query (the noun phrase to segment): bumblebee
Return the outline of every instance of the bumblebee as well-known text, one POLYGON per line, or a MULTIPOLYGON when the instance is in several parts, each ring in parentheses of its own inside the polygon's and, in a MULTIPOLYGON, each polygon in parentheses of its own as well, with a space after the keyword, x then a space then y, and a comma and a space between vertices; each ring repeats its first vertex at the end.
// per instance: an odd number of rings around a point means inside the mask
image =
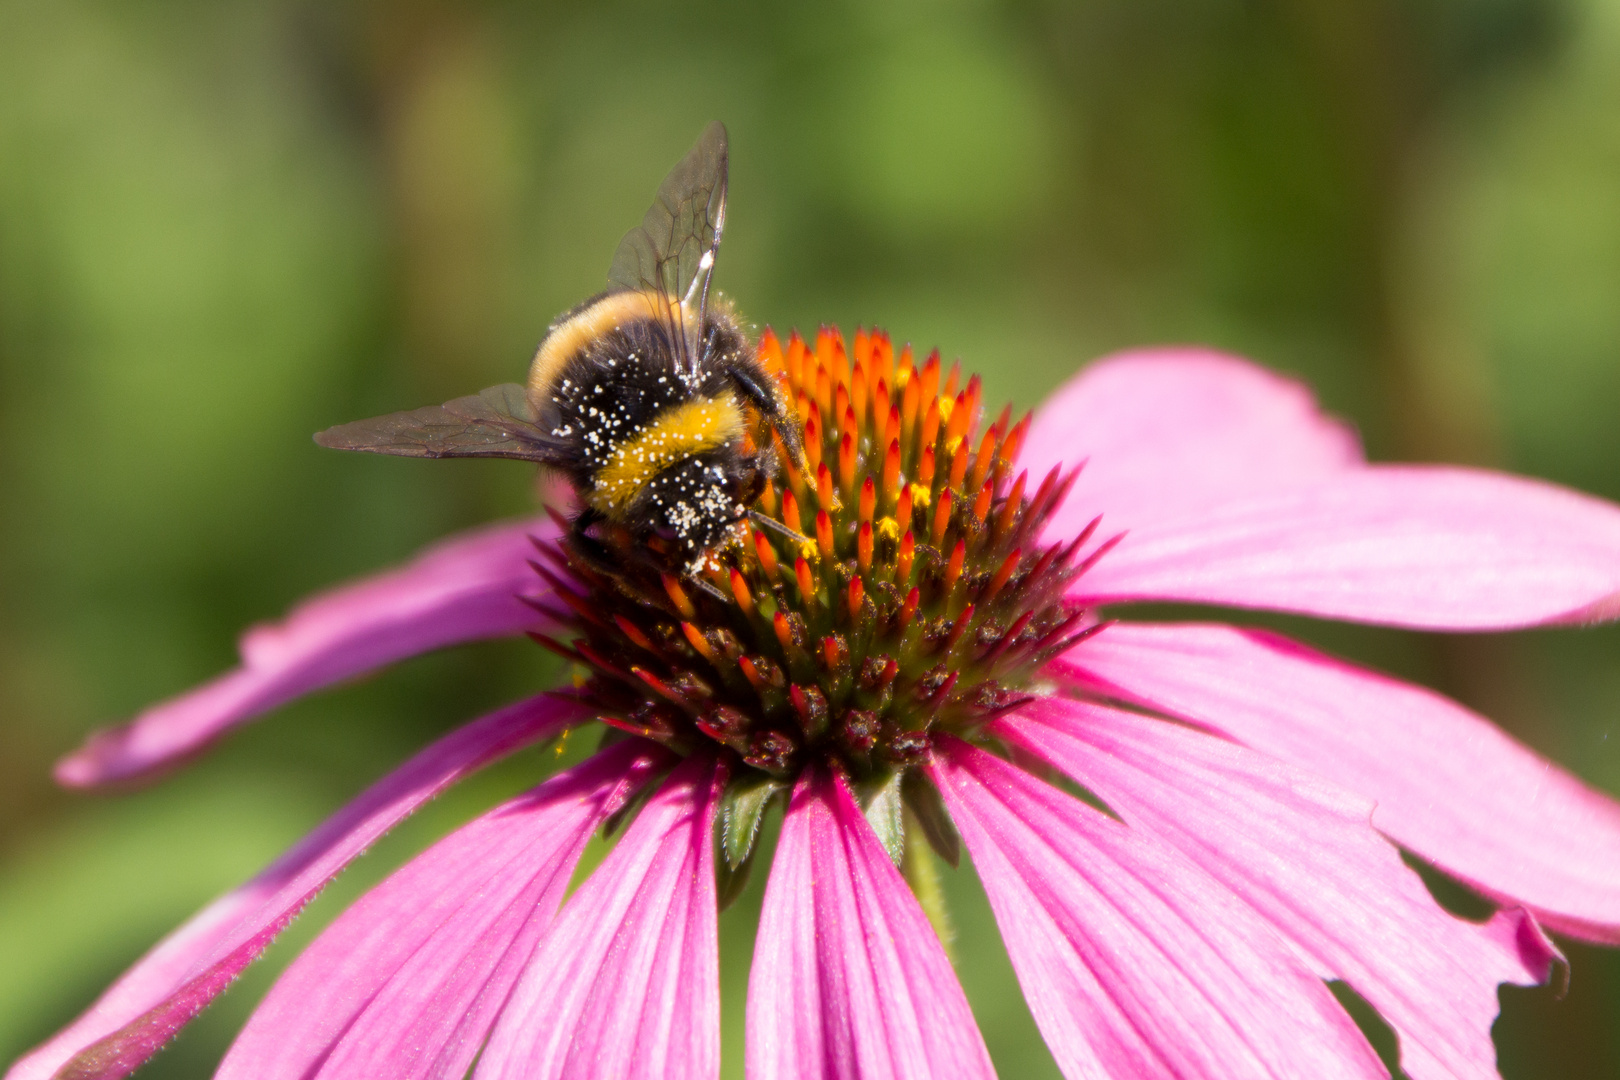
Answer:
MULTIPOLYGON (((728 166, 726 129, 716 121, 666 177, 640 226, 625 234, 612 260, 607 289, 554 321, 532 360, 526 385, 506 384, 436 406, 336 426, 314 436, 325 447, 413 457, 499 457, 530 461, 558 471, 572 484, 581 505, 571 525, 579 548, 602 555, 602 544, 590 535, 598 524, 624 528, 641 556, 692 576, 747 516, 775 463, 770 449, 748 449, 749 409, 775 430, 796 462, 803 464, 802 438, 796 420, 729 303, 710 295, 710 282, 724 226, 728 166)), ((763 526, 785 528, 764 515, 753 515, 763 526)))

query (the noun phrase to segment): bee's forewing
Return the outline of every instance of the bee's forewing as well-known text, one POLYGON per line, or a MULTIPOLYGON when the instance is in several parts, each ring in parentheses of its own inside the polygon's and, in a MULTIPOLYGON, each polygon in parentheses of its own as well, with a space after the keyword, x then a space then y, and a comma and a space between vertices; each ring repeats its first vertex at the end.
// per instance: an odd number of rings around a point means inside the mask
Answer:
POLYGON ((452 457, 497 457, 518 459, 557 465, 564 460, 564 447, 536 424, 524 387, 517 384, 505 384, 440 405, 386 415, 329 428, 313 437, 323 447, 394 455, 431 458, 452 457))
POLYGON ((608 291, 655 290, 677 303, 669 305, 672 343, 687 370, 694 371, 697 330, 702 324, 710 278, 723 231, 728 171, 727 133, 722 123, 712 121, 689 152, 665 178, 654 201, 640 225, 626 234, 619 244, 609 272, 608 291))

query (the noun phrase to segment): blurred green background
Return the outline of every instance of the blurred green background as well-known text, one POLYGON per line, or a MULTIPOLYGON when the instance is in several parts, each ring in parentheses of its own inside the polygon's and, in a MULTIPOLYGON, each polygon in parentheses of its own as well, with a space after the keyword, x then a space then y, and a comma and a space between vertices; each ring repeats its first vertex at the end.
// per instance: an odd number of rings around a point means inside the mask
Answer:
MULTIPOLYGON (((338 421, 431 402, 518 377, 549 318, 599 288, 615 243, 707 120, 725 119, 733 136, 731 217, 718 280, 751 319, 781 327, 873 323, 985 372, 988 396, 1031 405, 1086 360, 1123 345, 1209 342, 1309 378, 1329 407, 1358 423, 1374 457, 1487 462, 1620 498, 1620 10, 1617 0, 1131 0, 761 5, 137 0, 0 0, 0 1061, 49 1034, 171 925, 258 866, 436 732, 546 684, 554 672, 534 648, 507 642, 432 656, 282 711, 161 786, 116 798, 65 795, 48 782, 49 764, 87 732, 230 665, 235 633, 315 588, 394 562, 440 533, 532 506, 529 470, 512 464, 363 459, 318 451, 309 433, 338 421)), ((1451 639, 1272 619, 1295 633, 1455 694, 1605 790, 1620 790, 1620 632, 1610 629, 1451 639)), ((1620 954, 1572 945, 1572 992, 1506 990, 1497 1036, 1508 1078, 1620 1076, 1620 954)), ((331 889, 258 967, 142 1075, 204 1077, 272 975, 347 899, 437 832, 531 781, 544 762, 533 756, 498 769, 430 808, 331 889)), ((967 871, 954 875, 960 969, 1003 1077, 1056 1075, 1017 996, 982 897, 967 871)), ((742 996, 759 881, 723 922, 728 1075, 740 1075, 742 996)))

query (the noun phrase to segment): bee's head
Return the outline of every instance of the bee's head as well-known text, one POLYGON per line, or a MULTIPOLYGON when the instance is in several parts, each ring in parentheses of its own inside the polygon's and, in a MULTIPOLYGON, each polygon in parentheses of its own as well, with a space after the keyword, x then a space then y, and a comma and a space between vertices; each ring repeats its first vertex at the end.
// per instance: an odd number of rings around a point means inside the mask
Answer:
POLYGON ((689 456, 659 472, 640 493, 632 516, 643 523, 643 527, 685 558, 717 548, 725 541, 727 533, 744 514, 747 501, 757 495, 759 473, 755 466, 730 447, 689 456))

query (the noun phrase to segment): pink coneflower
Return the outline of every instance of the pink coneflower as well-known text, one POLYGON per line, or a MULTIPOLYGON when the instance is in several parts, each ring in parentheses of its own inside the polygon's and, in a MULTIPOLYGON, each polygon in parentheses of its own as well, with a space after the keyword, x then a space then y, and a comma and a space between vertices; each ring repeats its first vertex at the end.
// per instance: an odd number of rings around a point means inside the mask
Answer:
POLYGON ((1242 361, 1194 349, 1126 354, 1091 365, 1030 421, 978 428, 979 384, 895 354, 881 333, 780 344, 768 332, 760 348, 804 416, 810 474, 779 472, 757 505, 811 543, 754 533, 702 584, 641 568, 610 576, 584 565, 544 517, 453 540, 403 569, 329 594, 243 639, 243 667, 92 741, 58 769, 63 782, 82 787, 151 774, 284 701, 412 654, 471 639, 530 632, 576 664, 576 688, 525 701, 460 728, 379 782, 251 882, 218 900, 150 952, 77 1021, 12 1068, 10 1079, 125 1076, 200 1011, 350 859, 430 796, 498 757, 597 718, 610 726, 600 752, 440 840, 341 915, 277 982, 220 1068, 227 1077, 714 1077, 720 1068, 716 916, 746 875, 770 806, 784 806, 749 982, 746 1058, 750 1077, 981 1077, 992 1065, 931 919, 927 859, 971 854, 1038 1026, 1067 1077, 1376 1077, 1386 1071, 1327 984, 1342 979, 1398 1033, 1402 1070, 1415 1079, 1496 1076, 1490 1031, 1499 983, 1540 983, 1558 958, 1542 927, 1588 941, 1620 942, 1620 807, 1449 700, 1266 633, 1212 624, 1105 621, 1135 600, 1217 604, 1433 630, 1499 630, 1620 615, 1620 507, 1537 481, 1450 467, 1366 465, 1351 431, 1319 413, 1305 390, 1242 361), (1400 856, 1404 847, 1501 905, 1486 922, 1462 921, 1441 909, 1400 856), (602 865, 563 902, 585 841, 608 822, 623 833, 602 865))

